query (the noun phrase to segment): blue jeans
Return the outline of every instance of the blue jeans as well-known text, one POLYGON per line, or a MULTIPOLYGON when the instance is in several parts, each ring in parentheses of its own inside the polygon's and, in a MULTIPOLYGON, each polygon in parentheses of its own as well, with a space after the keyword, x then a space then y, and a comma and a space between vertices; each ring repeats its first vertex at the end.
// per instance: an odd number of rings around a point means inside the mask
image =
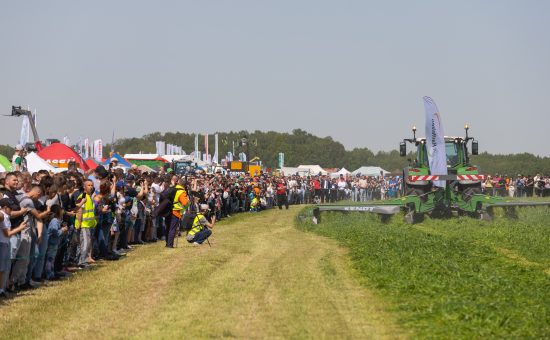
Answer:
POLYGON ((34 268, 33 273, 33 279, 37 280, 41 279, 44 267, 47 248, 48 248, 49 236, 48 230, 46 224, 45 224, 42 232, 42 236, 40 244, 38 244, 38 251, 36 255, 36 259, 34 268))
POLYGON ((212 233, 212 231, 208 228, 205 227, 204 229, 196 233, 194 238, 192 239, 194 240, 189 241, 190 243, 195 242, 201 244, 206 240, 208 239, 208 238, 212 233))
POLYGON ((359 201, 363 202, 367 200, 367 190, 364 188, 360 188, 359 191, 359 201))
POLYGON ((138 242, 138 244, 141 240, 140 239, 140 233, 142 230, 142 225, 144 221, 140 218, 137 218, 134 223, 134 227, 133 225, 134 231, 134 238, 133 242, 138 242))
POLYGON ((56 240, 52 242, 49 242, 48 247, 46 252, 46 256, 45 273, 46 279, 50 279, 54 278, 55 275, 54 264, 58 248, 59 243, 59 239, 56 240))

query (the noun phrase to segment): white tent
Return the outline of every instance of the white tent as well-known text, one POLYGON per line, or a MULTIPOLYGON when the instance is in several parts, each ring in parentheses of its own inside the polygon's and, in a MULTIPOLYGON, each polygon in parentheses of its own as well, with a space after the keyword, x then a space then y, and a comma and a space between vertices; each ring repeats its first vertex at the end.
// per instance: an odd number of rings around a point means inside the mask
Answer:
POLYGON ((376 176, 380 176, 382 171, 384 176, 390 173, 380 167, 372 166, 363 166, 352 172, 353 177, 354 176, 358 175, 363 175, 372 177, 376 176))
POLYGON ((306 176, 309 174, 309 170, 308 169, 293 167, 282 167, 281 170, 284 176, 289 176, 298 174, 300 176, 306 176))
POLYGON ((39 156, 34 152, 32 152, 25 156, 27 163, 27 167, 29 172, 32 173, 36 172, 40 170, 45 170, 55 172, 61 172, 67 170, 66 168, 56 168, 51 165, 46 161, 39 156))
POLYGON ((158 158, 160 156, 157 154, 125 154, 124 157, 125 159, 142 160, 154 160, 158 158))
POLYGON ((163 155, 162 158, 169 162, 176 161, 193 161, 193 159, 191 155, 163 155))
POLYGON ((331 179, 332 178, 336 178, 342 175, 345 177, 350 174, 351 174, 351 172, 344 168, 342 168, 337 172, 330 174, 331 179))
POLYGON ((327 173, 321 166, 317 165, 299 165, 298 167, 299 169, 303 169, 309 171, 309 174, 312 175, 317 175, 321 174, 322 175, 326 175, 327 173))

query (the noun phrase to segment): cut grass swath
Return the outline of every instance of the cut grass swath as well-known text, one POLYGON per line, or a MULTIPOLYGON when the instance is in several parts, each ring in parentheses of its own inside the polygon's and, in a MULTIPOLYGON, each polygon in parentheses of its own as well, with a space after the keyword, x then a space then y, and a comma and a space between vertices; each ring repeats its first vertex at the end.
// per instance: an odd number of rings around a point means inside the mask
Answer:
POLYGON ((462 338, 497 337, 546 337, 550 332, 550 277, 548 273, 550 254, 548 247, 550 219, 547 209, 527 209, 520 211, 519 220, 507 220, 498 216, 491 224, 464 217, 445 220, 426 219, 423 223, 412 226, 404 224, 401 218, 395 217, 388 223, 382 224, 376 216, 362 213, 326 213, 320 225, 314 225, 306 219, 298 219, 299 228, 312 231, 338 240, 349 249, 354 265, 368 286, 376 288, 381 296, 392 302, 404 325, 416 331, 417 335, 423 337, 458 337, 462 338))

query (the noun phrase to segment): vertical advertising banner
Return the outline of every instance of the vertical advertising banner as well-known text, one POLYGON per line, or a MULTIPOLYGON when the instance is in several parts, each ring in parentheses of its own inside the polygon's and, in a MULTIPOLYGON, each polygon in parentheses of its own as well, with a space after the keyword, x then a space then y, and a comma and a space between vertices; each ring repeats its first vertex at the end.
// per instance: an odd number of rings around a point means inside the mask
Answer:
POLYGON ((215 134, 215 149, 212 161, 213 163, 218 164, 218 134, 215 134))
POLYGON ((94 141, 94 160, 98 162, 101 162, 103 157, 102 154, 102 140, 100 139, 94 141))
MULTIPOLYGON (((431 175, 447 175, 446 149, 445 146, 444 133, 440 113, 434 101, 429 97, 423 97, 426 116, 426 145, 428 156, 430 171, 431 175)), ((434 186, 445 187, 446 182, 441 180, 442 181, 433 181, 434 186)))
POLYGON ((201 160, 200 159, 200 157, 198 148, 199 142, 198 143, 199 137, 198 139, 198 134, 196 134, 195 139, 194 147, 195 159, 201 160))
POLYGON ((83 157, 84 159, 88 159, 90 156, 89 147, 90 149, 89 140, 87 137, 85 140, 84 138, 84 153, 83 157))
POLYGON ((278 168, 283 168, 284 166, 284 153, 279 153, 278 162, 278 168))
POLYGON ((207 154, 208 156, 209 151, 208 138, 208 134, 205 134, 204 136, 204 140, 205 154, 207 154))
POLYGON ((22 125, 21 129, 19 143, 17 144, 20 144, 24 146, 29 142, 30 129, 30 125, 29 120, 27 116, 24 116, 23 118, 22 125))

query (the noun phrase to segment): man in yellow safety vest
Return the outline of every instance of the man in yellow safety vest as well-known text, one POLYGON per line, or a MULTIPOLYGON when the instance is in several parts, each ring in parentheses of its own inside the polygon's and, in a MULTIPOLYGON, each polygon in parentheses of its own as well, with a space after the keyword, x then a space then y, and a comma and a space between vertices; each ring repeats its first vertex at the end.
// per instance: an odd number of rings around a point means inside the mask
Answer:
POLYGON ((205 215, 210 207, 206 204, 200 204, 200 211, 195 218, 191 229, 188 233, 186 238, 188 242, 198 245, 202 244, 212 233, 211 229, 212 229, 214 225, 216 220, 216 216, 213 216, 211 222, 205 217, 205 215))
POLYGON ((77 217, 75 223, 75 227, 80 233, 80 253, 79 266, 83 268, 89 267, 91 263, 95 262, 92 258, 92 237, 94 229, 97 224, 94 201, 91 196, 94 192, 94 186, 92 181, 88 179, 83 184, 84 188, 84 192, 77 197, 77 217))
POLYGON ((166 247, 173 248, 174 243, 174 239, 181 226, 181 220, 184 212, 189 204, 189 200, 186 192, 183 186, 184 182, 181 178, 177 183, 175 187, 176 192, 175 193, 173 201, 172 214, 170 224, 170 228, 168 234, 167 240, 166 247))

